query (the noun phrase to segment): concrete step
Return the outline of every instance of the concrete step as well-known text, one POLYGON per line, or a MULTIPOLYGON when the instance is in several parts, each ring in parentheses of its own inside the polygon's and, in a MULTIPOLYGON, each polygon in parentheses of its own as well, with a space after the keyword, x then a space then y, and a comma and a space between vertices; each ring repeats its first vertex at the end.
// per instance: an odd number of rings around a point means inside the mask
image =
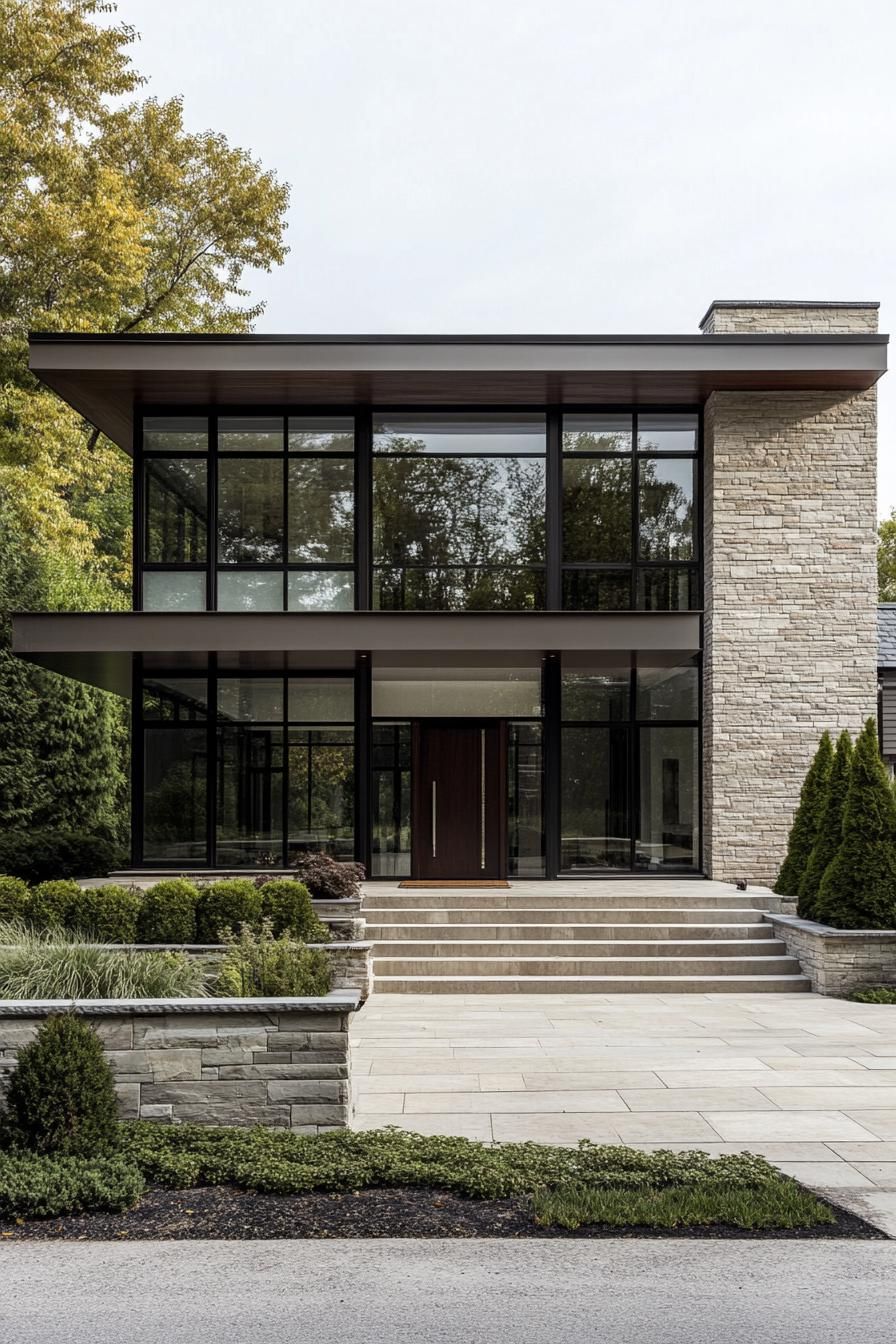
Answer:
POLYGON ((391 910, 452 908, 457 909, 516 909, 561 907, 567 909, 631 909, 654 910, 670 908, 735 909, 779 909, 780 898, 763 889, 754 893, 701 891, 684 893, 680 891, 627 892, 602 894, 599 883, 592 892, 561 892, 521 894, 513 890, 481 891, 412 889, 405 892, 367 890, 362 901, 365 915, 374 910, 391 910))
POLYGON ((373 940, 372 954, 375 962, 391 958, 535 958, 663 958, 676 957, 724 958, 745 957, 775 958, 786 955, 785 944, 779 940, 769 937, 760 939, 648 940, 607 939, 603 940, 581 940, 549 938, 481 941, 462 939, 447 941, 425 941, 411 938, 392 941, 373 940))
POLYGON ((675 977, 592 975, 531 976, 499 975, 377 976, 375 983, 376 993, 448 993, 467 994, 549 993, 564 994, 576 992, 601 995, 625 993, 656 994, 778 993, 808 992, 811 984, 805 976, 788 974, 760 976, 727 974, 716 976, 685 975, 675 977))
POLYGON ((620 940, 663 941, 745 940, 758 941, 773 941, 775 937, 773 925, 762 922, 722 923, 612 923, 594 922, 586 923, 538 922, 525 923, 499 922, 485 924, 461 921, 449 923, 412 922, 402 923, 380 922, 366 923, 365 938, 376 942, 425 939, 429 941, 452 942, 462 939, 481 941, 549 941, 562 942, 620 940))
POLYGON ((401 909, 372 907, 365 904, 362 913, 369 926, 381 928, 393 925, 419 924, 486 925, 506 922, 510 927, 525 924, 551 925, 566 924, 592 925, 639 924, 649 925, 668 921, 671 925, 692 924, 763 924, 763 911, 744 907, 694 908, 668 907, 663 909, 618 907, 598 908, 536 906, 501 909, 415 906, 401 909))
POLYGON ((670 956, 598 957, 578 956, 560 958, 549 956, 405 956, 381 957, 374 955, 373 970, 376 984, 381 976, 509 976, 521 978, 551 976, 581 976, 598 975, 642 978, 732 975, 753 976, 798 974, 800 970, 798 960, 785 956, 762 957, 670 956))

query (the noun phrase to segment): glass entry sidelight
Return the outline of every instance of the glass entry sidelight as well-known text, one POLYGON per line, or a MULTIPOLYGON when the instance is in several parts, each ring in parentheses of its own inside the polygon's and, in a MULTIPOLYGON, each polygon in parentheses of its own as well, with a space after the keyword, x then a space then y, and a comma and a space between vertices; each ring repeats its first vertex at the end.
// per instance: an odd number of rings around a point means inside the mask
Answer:
POLYGON ((506 725, 498 721, 470 722, 419 720, 414 723, 413 740, 414 769, 412 875, 421 880, 453 880, 500 879, 506 875, 507 832, 506 821, 506 725))

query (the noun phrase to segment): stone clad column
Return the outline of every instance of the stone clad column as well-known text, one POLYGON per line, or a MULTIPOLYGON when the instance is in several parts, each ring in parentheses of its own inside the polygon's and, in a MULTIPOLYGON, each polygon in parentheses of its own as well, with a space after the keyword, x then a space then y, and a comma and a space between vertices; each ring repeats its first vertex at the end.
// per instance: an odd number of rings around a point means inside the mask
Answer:
MULTIPOLYGON (((707 874, 719 879, 772 883, 780 864, 803 777, 823 729, 856 731, 876 710, 876 395, 869 392, 713 393, 705 406, 704 542, 705 589, 704 742, 704 857, 707 874)), ((877 331, 877 304, 743 303, 713 305, 700 327, 705 335, 766 332, 867 333, 877 331)))

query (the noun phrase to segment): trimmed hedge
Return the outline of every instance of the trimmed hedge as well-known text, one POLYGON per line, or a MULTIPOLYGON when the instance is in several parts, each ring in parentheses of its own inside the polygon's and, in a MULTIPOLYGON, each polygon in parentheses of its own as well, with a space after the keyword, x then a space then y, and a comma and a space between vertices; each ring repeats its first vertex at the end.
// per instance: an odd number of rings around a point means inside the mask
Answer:
POLYGON ((195 884, 184 878, 171 878, 156 883, 143 893, 137 924, 137 937, 141 943, 195 943, 197 939, 196 922, 196 907, 200 892, 195 884))
POLYGON ((22 879, 12 876, 0 876, 0 922, 15 921, 21 921, 26 918, 30 895, 28 886, 22 879))
POLYGON ((215 882, 201 889, 196 909, 196 921, 197 941, 201 943, 220 943, 223 930, 228 929, 235 931, 244 923, 257 926, 262 916, 262 896, 251 878, 238 878, 215 882))
POLYGON ((56 831, 9 831, 0 835, 0 872, 19 877, 31 884, 60 879, 104 876, 127 861, 124 850, 106 836, 56 831))
POLYGON ((140 892, 131 887, 113 884, 100 888, 82 889, 69 905, 66 917, 66 924, 69 929, 101 942, 120 943, 134 943, 137 939, 137 927, 141 906, 140 892))
POLYGON ((329 942, 331 935, 328 927, 320 921, 314 911, 307 887, 295 879, 271 879, 260 887, 262 916, 271 922, 273 934, 277 937, 286 933, 304 942, 329 942))
POLYGON ((81 889, 76 881, 67 879, 43 882, 32 891, 28 903, 26 913, 28 921, 40 928, 65 927, 68 923, 71 909, 81 896, 81 889))

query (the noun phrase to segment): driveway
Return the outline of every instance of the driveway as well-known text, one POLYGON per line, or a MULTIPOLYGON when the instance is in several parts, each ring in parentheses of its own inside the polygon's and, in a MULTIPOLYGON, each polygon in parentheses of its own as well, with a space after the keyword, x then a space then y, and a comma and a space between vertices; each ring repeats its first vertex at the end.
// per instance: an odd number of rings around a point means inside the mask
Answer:
POLYGON ((8 1344, 219 1344, 223 1340, 261 1344, 372 1344, 527 1344, 541 1340, 556 1344, 766 1344, 840 1344, 858 1338, 865 1344, 892 1344, 896 1245, 890 1242, 629 1241, 336 1241, 321 1242, 33 1243, 0 1246, 0 1338, 8 1344))
POLYGON ((843 1191, 856 1211, 891 1219, 890 1233, 896 1236, 896 1007, 856 1004, 803 993, 738 995, 374 995, 353 1022, 353 1070, 357 1128, 393 1125, 423 1133, 455 1134, 477 1139, 574 1143, 582 1138, 644 1147, 698 1148, 717 1154, 751 1150, 808 1184, 843 1191))

